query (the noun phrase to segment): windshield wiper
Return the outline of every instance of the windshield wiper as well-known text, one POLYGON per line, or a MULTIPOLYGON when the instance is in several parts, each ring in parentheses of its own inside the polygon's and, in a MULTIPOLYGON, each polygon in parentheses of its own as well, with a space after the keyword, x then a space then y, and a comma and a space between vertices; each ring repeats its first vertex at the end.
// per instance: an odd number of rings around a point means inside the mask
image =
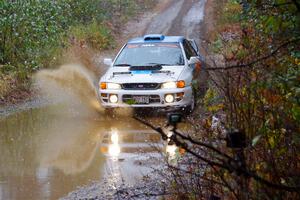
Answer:
POLYGON ((121 64, 117 64, 113 66, 126 66, 130 67, 131 65, 130 64, 122 63, 121 64))

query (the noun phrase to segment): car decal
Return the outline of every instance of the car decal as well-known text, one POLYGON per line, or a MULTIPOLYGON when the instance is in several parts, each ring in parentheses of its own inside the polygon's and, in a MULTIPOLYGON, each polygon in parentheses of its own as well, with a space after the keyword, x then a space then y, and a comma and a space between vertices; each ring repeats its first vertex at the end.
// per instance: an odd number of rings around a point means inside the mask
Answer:
POLYGON ((157 46, 161 47, 165 47, 176 48, 180 48, 180 46, 176 44, 169 44, 165 43, 167 44, 158 44, 157 46))
POLYGON ((132 74, 150 74, 153 72, 150 70, 139 70, 135 71, 131 71, 132 74))
POLYGON ((129 44, 131 45, 127 45, 127 48, 130 48, 128 49, 133 48, 138 48, 140 46, 138 45, 133 45, 129 44))

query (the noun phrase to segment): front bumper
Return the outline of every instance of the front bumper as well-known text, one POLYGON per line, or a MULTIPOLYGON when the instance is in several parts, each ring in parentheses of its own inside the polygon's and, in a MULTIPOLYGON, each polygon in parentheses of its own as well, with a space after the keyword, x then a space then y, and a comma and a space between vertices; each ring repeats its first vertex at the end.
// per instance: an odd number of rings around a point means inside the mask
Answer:
POLYGON ((167 89, 145 90, 126 90, 122 89, 118 90, 109 90, 107 89, 103 90, 99 90, 99 97, 101 105, 105 108, 124 108, 128 107, 143 108, 160 108, 163 110, 171 110, 184 107, 191 105, 193 96, 192 95, 192 88, 190 86, 183 88, 167 89), (129 99, 134 96, 149 96, 150 102, 146 104, 132 102, 128 103, 129 99), (175 101, 171 103, 167 103, 164 96, 168 94, 173 94, 175 98, 175 101), (118 103, 110 103, 109 96, 113 94, 118 95, 118 103))

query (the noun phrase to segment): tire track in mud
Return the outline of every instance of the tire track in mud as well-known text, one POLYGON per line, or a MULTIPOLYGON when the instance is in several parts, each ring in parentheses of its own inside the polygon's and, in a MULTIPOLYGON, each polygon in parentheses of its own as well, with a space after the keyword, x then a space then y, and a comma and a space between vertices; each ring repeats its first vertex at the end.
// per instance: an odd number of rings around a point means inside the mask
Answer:
POLYGON ((169 2, 169 7, 163 11, 152 18, 147 26, 149 26, 143 34, 155 33, 159 33, 169 35, 182 35, 188 38, 192 38, 196 40, 199 46, 200 42, 202 24, 204 17, 205 8, 206 0, 186 0, 176 1, 172 0, 174 1, 169 2))

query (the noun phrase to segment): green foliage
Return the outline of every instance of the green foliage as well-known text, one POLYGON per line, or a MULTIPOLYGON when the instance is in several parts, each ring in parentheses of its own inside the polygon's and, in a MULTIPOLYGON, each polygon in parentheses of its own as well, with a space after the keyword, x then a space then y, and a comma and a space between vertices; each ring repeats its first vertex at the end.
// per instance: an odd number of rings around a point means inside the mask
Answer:
POLYGON ((63 17, 63 8, 57 3, 50 1, 17 1, 13 2, 7 1, 2 1, 0 5, 0 25, 1 29, 0 36, 0 63, 4 64, 21 65, 25 68, 30 68, 30 70, 36 70, 39 66, 39 61, 46 52, 42 50, 49 48, 49 47, 58 45, 59 35, 64 29, 64 24, 68 23, 67 19, 63 17))
POLYGON ((71 27, 68 34, 68 37, 76 38, 79 42, 81 41, 86 43, 91 47, 98 50, 107 49, 112 46, 113 42, 113 38, 112 37, 111 32, 108 27, 102 24, 100 24, 95 21, 87 25, 79 24, 81 25, 71 27))
POLYGON ((217 91, 211 88, 209 88, 206 93, 204 97, 203 102, 204 108, 208 111, 212 113, 215 113, 221 110, 223 107, 224 106, 221 99, 218 95, 217 91))
MULTIPOLYGON (((245 132, 249 142, 250 149, 245 149, 247 167, 272 183, 281 184, 291 186, 299 185, 299 179, 295 174, 299 173, 300 139, 299 135, 300 125, 300 8, 300 1, 281 0, 244 0, 244 7, 236 3, 238 1, 227 1, 220 21, 228 24, 222 24, 222 32, 212 46, 214 51, 224 55, 226 66, 240 65, 225 72, 223 77, 217 77, 223 81, 219 89, 224 97, 224 108, 221 110, 226 112, 227 128, 236 128, 245 132), (243 8, 239 14, 233 13, 231 8, 237 7, 243 8)), ((265 190, 273 191, 268 198, 295 199, 298 194, 291 194, 258 184, 254 186, 250 180, 247 192, 256 199, 258 193, 265 197, 265 190)))
POLYGON ((228 22, 232 23, 236 23, 241 21, 240 20, 241 7, 238 1, 232 0, 225 4, 224 11, 224 13, 223 13, 221 21, 224 23, 228 22))
POLYGON ((0 0, 0 76, 7 77, 2 79, 0 83, 0 87, 5 88, 0 90, 0 96, 4 96, 7 92, 10 84, 21 85, 25 82, 30 82, 30 77, 31 73, 41 68, 51 67, 58 64, 59 60, 65 49, 71 45, 84 45, 92 48, 96 50, 101 50, 110 48, 114 45, 114 41, 112 32, 116 24, 121 24, 129 17, 135 14, 145 4, 153 3, 154 0, 148 0, 141 2, 138 0, 44 0, 35 1, 27 0, 18 0, 14 1, 8 0, 0 0), (10 81, 12 76, 17 81, 10 81), (7 83, 3 83, 6 79, 7 83))
MULTIPOLYGON (((79 40, 84 40, 96 49, 105 49, 110 47, 112 39, 111 33, 108 27, 104 25, 103 21, 108 20, 113 20, 116 13, 123 16, 133 15, 137 6, 136 1, 132 0, 121 1, 115 0, 78 0, 80 1, 66 0, 17 1, 1 0, 0 5, 0 65, 17 66, 14 68, 21 68, 28 72, 34 71, 40 68, 47 67, 51 61, 56 55, 61 53, 58 49, 63 49, 62 41, 68 41, 69 36, 68 34, 73 32, 72 36, 79 37, 79 40)), ((15 69, 5 67, 2 71, 15 69)))

